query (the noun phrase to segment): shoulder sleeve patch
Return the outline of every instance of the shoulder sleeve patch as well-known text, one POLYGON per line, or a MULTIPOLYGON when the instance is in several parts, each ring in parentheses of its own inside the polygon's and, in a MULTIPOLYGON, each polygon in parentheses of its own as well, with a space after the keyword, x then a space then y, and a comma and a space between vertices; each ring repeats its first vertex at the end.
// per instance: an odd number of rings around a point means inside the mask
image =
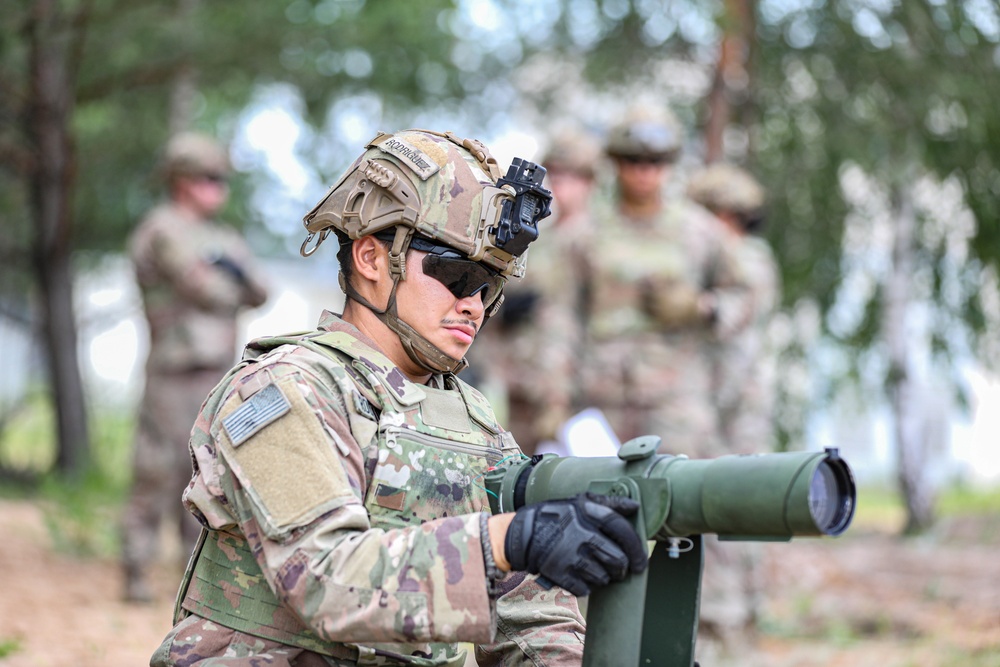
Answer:
POLYGON ((237 447, 247 440, 266 426, 290 411, 291 405, 278 386, 272 383, 268 385, 253 395, 238 408, 222 420, 223 426, 227 433, 233 446, 237 447))
POLYGON ((217 440, 220 452, 234 475, 238 479, 264 535, 275 540, 285 540, 295 528, 306 525, 332 510, 345 505, 359 502, 336 446, 297 386, 294 378, 286 377, 266 387, 221 419, 223 427, 217 440), (230 428, 224 424, 257 399, 260 416, 249 411, 230 428), (237 433, 244 439, 238 446, 231 433, 237 433))

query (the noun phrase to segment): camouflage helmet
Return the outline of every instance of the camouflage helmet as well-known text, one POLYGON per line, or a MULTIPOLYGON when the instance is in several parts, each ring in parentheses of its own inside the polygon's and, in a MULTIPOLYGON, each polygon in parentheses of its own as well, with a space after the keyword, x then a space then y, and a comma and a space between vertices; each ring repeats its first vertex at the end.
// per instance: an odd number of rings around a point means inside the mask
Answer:
POLYGON ((546 169, 516 157, 504 177, 489 150, 479 141, 427 130, 406 130, 393 134, 379 133, 322 199, 302 220, 308 234, 299 252, 308 258, 333 230, 342 242, 372 235, 389 242, 388 254, 393 286, 385 308, 370 303, 340 273, 340 281, 347 297, 367 308, 397 335, 411 361, 432 372, 458 372, 467 365, 467 360, 452 358, 399 317, 395 295, 400 280, 406 279, 406 252, 418 240, 432 246, 445 246, 501 275, 501 287, 487 306, 486 318, 496 313, 502 302, 502 282, 509 276, 521 277, 524 273, 527 245, 538 237, 538 222, 549 214, 551 193, 541 186, 546 169))
POLYGON ((722 163, 714 163, 699 170, 690 177, 687 187, 687 194, 691 199, 712 211, 732 213, 742 220, 759 219, 762 215, 766 198, 765 190, 759 182, 745 170, 734 165, 722 163))
POLYGON ((516 158, 506 177, 501 177, 499 166, 487 147, 477 140, 459 138, 455 134, 413 129, 390 134, 381 132, 366 145, 366 150, 303 219, 308 235, 300 252, 305 256, 311 255, 332 229, 352 240, 393 229, 397 230, 392 254, 404 253, 413 235, 441 243, 507 276, 523 276, 526 245, 537 237, 537 221, 548 215, 549 193, 540 186, 545 169, 516 158), (527 170, 527 180, 510 180, 513 170, 527 170))
POLYGON ((602 156, 600 146, 596 139, 588 132, 574 128, 557 131, 550 139, 549 146, 541 163, 550 171, 562 171, 571 172, 591 178, 595 177, 602 156))
POLYGON ((682 147, 684 131, 682 126, 670 110, 665 107, 653 106, 639 106, 629 109, 621 120, 610 129, 605 146, 606 153, 612 157, 646 157, 659 158, 671 163, 676 160, 682 147))
POLYGON ((171 137, 164 149, 159 172, 164 181, 169 181, 179 176, 225 176, 229 174, 231 167, 226 147, 210 136, 195 132, 182 132, 171 137))

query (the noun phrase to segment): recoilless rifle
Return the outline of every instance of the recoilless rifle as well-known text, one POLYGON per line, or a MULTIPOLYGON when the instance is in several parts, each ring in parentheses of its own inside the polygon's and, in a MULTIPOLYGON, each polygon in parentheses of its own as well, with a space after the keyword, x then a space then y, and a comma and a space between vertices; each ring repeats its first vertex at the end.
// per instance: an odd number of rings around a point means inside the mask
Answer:
POLYGON ((837 536, 845 531, 853 519, 857 492, 851 469, 833 447, 821 452, 793 452, 727 456, 711 459, 694 459, 657 453, 661 440, 658 436, 644 436, 624 443, 615 457, 561 457, 549 454, 518 460, 492 469, 484 478, 493 513, 513 511, 526 504, 571 497, 587 491, 631 498, 641 505, 633 523, 642 538, 655 541, 647 570, 593 591, 589 599, 583 667, 631 666, 644 667, 693 667, 703 562, 703 534, 717 534, 720 540, 785 541, 801 536, 837 536))

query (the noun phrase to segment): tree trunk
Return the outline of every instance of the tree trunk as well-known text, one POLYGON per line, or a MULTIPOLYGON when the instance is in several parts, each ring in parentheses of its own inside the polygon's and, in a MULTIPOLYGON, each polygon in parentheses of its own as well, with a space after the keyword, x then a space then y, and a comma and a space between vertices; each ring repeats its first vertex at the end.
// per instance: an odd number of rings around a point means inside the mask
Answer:
MULTIPOLYGON (((171 85, 168 125, 171 136, 191 129, 195 118, 198 94, 197 80, 198 72, 191 59, 190 37, 192 30, 182 30, 178 46, 178 50, 183 54, 184 63, 179 69, 171 85)), ((194 22, 196 12, 200 3, 199 0, 178 0, 177 11, 182 26, 186 26, 194 22)))
POLYGON ((719 48, 719 54, 713 79, 707 98, 707 116, 705 130, 705 162, 710 163, 723 160, 725 156, 724 134, 732 116, 733 97, 746 96, 749 86, 748 62, 754 27, 752 0, 726 0, 722 21, 723 33, 719 48))
POLYGON ((46 352, 50 388, 56 413, 59 440, 56 466, 61 472, 78 473, 89 463, 89 440, 85 400, 78 358, 76 324, 73 305, 71 255, 73 170, 74 158, 70 127, 74 96, 69 67, 69 36, 65 27, 61 27, 55 0, 36 0, 28 26, 31 90, 24 120, 35 159, 30 176, 30 201, 34 226, 33 269, 39 290, 41 336, 46 352))
POLYGON ((911 192, 908 185, 903 185, 894 193, 897 201, 891 267, 886 287, 886 301, 883 328, 888 349, 889 363, 888 389, 893 417, 893 429, 897 458, 897 479, 906 508, 905 534, 917 534, 930 527, 934 519, 935 493, 926 478, 927 454, 927 441, 922 437, 923 423, 917 381, 912 371, 909 352, 910 338, 906 326, 906 318, 912 298, 912 276, 916 239, 916 223, 911 192))

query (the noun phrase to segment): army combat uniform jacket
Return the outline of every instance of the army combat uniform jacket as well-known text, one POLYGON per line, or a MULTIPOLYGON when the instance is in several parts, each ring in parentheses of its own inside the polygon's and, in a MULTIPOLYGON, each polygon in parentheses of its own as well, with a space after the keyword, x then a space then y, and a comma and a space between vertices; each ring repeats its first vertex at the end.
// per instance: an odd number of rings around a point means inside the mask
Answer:
POLYGON ((267 288, 248 246, 236 229, 216 222, 197 219, 174 204, 167 202, 156 207, 146 215, 129 240, 129 254, 134 264, 150 329, 150 352, 147 362, 147 373, 172 373, 209 368, 224 371, 231 367, 236 356, 237 316, 240 308, 261 306, 267 298, 267 288))
POLYGON ((587 404, 602 408, 621 440, 652 433, 662 437, 664 451, 702 457, 719 455, 719 438, 711 384, 710 347, 746 328, 752 317, 753 297, 743 276, 740 263, 719 221, 705 209, 683 198, 669 198, 658 216, 643 220, 624 218, 613 201, 599 201, 595 213, 596 231, 586 257, 590 275, 590 300, 585 317, 587 361, 582 370, 587 404), (700 294, 710 294, 716 303, 714 315, 707 319, 691 306, 700 294))
POLYGON ((474 642, 480 665, 579 665, 582 658, 583 623, 574 598, 557 586, 545 591, 532 577, 515 573, 493 583, 484 558, 484 528, 490 505, 481 478, 488 467, 520 453, 510 434, 500 430, 484 397, 452 375, 435 375, 427 386, 412 383, 353 326, 326 312, 315 333, 250 342, 243 360, 209 396, 193 431, 191 445, 196 471, 183 501, 208 529, 180 594, 177 625, 154 656, 151 665, 191 665, 193 656, 234 657, 229 664, 462 666, 465 658, 457 642, 474 642))

